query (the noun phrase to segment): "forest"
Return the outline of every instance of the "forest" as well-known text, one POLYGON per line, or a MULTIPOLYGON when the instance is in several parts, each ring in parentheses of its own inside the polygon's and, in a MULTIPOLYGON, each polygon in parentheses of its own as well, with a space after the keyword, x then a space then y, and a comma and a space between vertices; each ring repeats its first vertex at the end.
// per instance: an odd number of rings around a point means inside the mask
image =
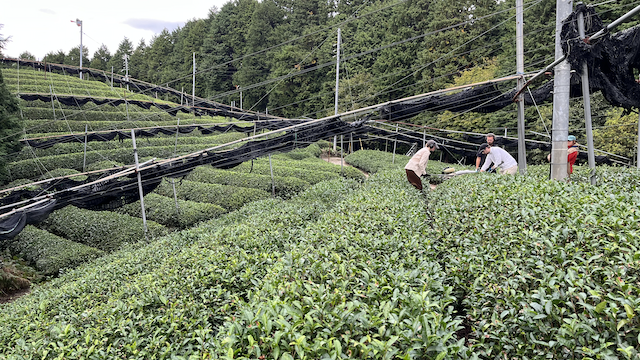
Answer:
MULTIPOLYGON (((339 98, 340 112, 458 85, 464 85, 516 74, 515 3, 503 1, 387 0, 376 1, 360 0, 336 1, 312 0, 233 0, 174 31, 164 30, 149 41, 135 44, 125 37, 113 54, 103 45, 91 54, 90 49, 83 47, 84 62, 91 68, 124 73, 123 55, 129 55, 129 76, 140 80, 168 86, 191 94, 194 52, 196 65, 195 95, 220 102, 242 104, 243 108, 291 118, 318 118, 333 114, 336 79, 337 29, 341 30, 339 98)), ((592 113, 596 148, 629 158, 629 164, 635 156, 638 115, 609 105, 598 92, 592 97, 592 113)), ((533 0, 524 3, 524 24, 525 74, 535 73, 554 61, 555 0, 533 0)), ((415 123, 442 129, 516 135, 515 106, 489 114, 453 114, 447 111, 421 114, 410 120, 415 123)), ((547 140, 551 125, 552 106, 548 103, 526 109, 527 138, 547 140)), ((604 25, 610 23, 638 4, 631 0, 593 4, 604 25)), ((586 143, 582 101, 576 98, 572 103, 569 132, 578 137, 579 143, 586 143)), ((80 48, 76 47, 66 53, 62 50, 48 53, 42 61, 78 66, 80 48)), ((638 24, 638 20, 633 18, 614 30, 619 31, 638 24)), ((27 51, 21 58, 34 58, 27 51)))

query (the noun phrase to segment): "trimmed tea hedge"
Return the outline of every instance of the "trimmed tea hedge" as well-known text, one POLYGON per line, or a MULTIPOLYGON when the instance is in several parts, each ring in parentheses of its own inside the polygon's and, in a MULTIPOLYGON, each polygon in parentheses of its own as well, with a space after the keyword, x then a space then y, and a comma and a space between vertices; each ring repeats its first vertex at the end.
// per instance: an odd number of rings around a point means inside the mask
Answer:
MULTIPOLYGON (((210 184, 184 180, 176 182, 176 190, 178 199, 188 200, 218 205, 228 211, 232 211, 238 209, 247 203, 258 200, 268 198, 271 194, 263 190, 216 184, 210 184)), ((165 179, 156 190, 156 193, 169 197, 173 197, 173 188, 170 182, 165 179)))
MULTIPOLYGON (((87 120, 24 120, 24 125, 28 134, 33 134, 37 133, 40 135, 51 133, 69 133, 69 131, 76 133, 84 133, 87 123, 90 131, 111 130, 149 127, 168 126, 176 126, 177 121, 156 121, 142 118, 138 119, 132 117, 130 121, 122 121, 118 122, 108 121, 102 121, 100 118, 87 120)), ((181 124, 185 125, 198 124, 211 124, 211 126, 220 123, 220 120, 206 119, 191 119, 189 122, 181 120, 181 124)))
MULTIPOLYGON (((238 140, 247 137, 243 134, 234 132, 224 134, 212 135, 202 135, 198 132, 192 134, 182 135, 178 138, 178 150, 182 147, 189 145, 198 145, 200 150, 238 140)), ((46 149, 32 149, 28 147, 24 147, 15 157, 15 161, 25 160, 33 158, 33 152, 39 157, 70 154, 73 153, 84 153, 84 142, 71 142, 58 144, 46 149)), ((132 154, 132 140, 128 139, 120 141, 115 139, 111 141, 99 142, 89 142, 87 145, 88 152, 93 151, 105 151, 119 149, 128 149, 132 154)), ((176 140, 175 136, 160 136, 149 138, 136 138, 136 144, 139 150, 148 147, 175 147, 176 140)))
POLYGON ((167 358, 185 356, 223 358, 364 358, 452 358, 464 353, 464 341, 455 336, 461 321, 453 316, 455 299, 443 282, 446 278, 437 264, 428 257, 431 252, 421 233, 426 229, 422 211, 423 197, 406 186, 397 186, 399 176, 393 174, 354 191, 355 181, 323 183, 290 202, 272 199, 250 204, 239 212, 212 221, 200 227, 164 239, 136 251, 121 252, 64 277, 70 287, 55 286, 63 279, 54 281, 0 314, 4 326, 0 330, 0 349, 7 354, 49 355, 55 357, 88 357, 93 353, 100 357, 148 357, 167 358), (35 330, 24 334, 21 321, 26 315, 35 330), (67 296, 82 285, 82 295, 67 296), (65 297, 64 307, 56 299, 65 297), (30 312, 32 307, 44 309, 30 312))
POLYGON ((20 256, 31 263, 39 271, 46 275, 54 275, 67 268, 72 268, 103 255, 103 251, 97 249, 89 246, 65 239, 30 225, 27 225, 16 237, 9 242, 7 247, 12 254, 20 256))
POLYGON ((251 173, 245 173, 233 171, 216 169, 209 166, 200 166, 192 171, 185 179, 198 182, 219 184, 259 189, 271 193, 273 184, 275 183, 275 191, 277 196, 289 197, 309 187, 309 183, 299 178, 275 176, 273 182, 270 175, 263 175, 251 173))
MULTIPOLYGON (((142 219, 123 214, 106 211, 92 211, 71 206, 67 206, 53 212, 47 219, 38 226, 50 232, 69 240, 97 248, 108 252, 116 250, 126 243, 137 243, 145 240, 144 229, 142 219)), ((165 235, 167 231, 165 227, 153 221, 147 221, 149 238, 165 235)))
MULTIPOLYGON (((175 199, 152 193, 144 196, 145 212, 146 218, 166 226, 181 229, 192 227, 197 223, 215 218, 227 212, 225 209, 218 205, 178 199, 178 207, 177 209, 175 199)), ((141 209, 140 202, 138 201, 116 209, 116 212, 126 214, 135 217, 141 217, 141 209)))
MULTIPOLYGON (((36 159, 21 160, 7 164, 7 170, 12 178, 16 179, 21 178, 28 178, 34 176, 34 170, 39 169, 44 172, 43 166, 47 169, 64 168, 82 170, 83 164, 85 160, 84 153, 73 153, 69 154, 46 156, 36 159)), ((133 151, 130 147, 109 150, 99 151, 87 151, 86 156, 86 164, 90 164, 107 159, 119 163, 131 164, 134 162, 133 151)), ((154 157, 158 159, 174 158, 177 149, 173 146, 148 146, 138 148, 138 155, 140 159, 154 157)), ((178 145, 177 150, 177 155, 203 150, 203 144, 194 144, 190 145, 178 145)))

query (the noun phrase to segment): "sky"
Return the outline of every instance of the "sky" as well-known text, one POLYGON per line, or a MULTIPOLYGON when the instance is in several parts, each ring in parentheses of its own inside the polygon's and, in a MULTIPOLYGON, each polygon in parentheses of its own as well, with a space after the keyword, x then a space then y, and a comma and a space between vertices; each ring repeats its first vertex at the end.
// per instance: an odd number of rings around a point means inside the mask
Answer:
POLYGON ((77 18, 82 21, 82 42, 84 47, 88 48, 91 58, 102 44, 106 45, 112 55, 126 36, 135 48, 143 38, 148 46, 154 34, 159 34, 165 27, 170 31, 183 26, 189 20, 207 18, 210 10, 214 7, 218 9, 231 0, 181 0, 177 1, 117 0, 102 1, 72 0, 15 0, 1 8, 0 15, 0 33, 3 38, 11 37, 3 52, 4 56, 15 58, 27 50, 40 61, 47 53, 62 50, 66 55, 72 48, 80 45, 80 27, 74 22, 77 18))

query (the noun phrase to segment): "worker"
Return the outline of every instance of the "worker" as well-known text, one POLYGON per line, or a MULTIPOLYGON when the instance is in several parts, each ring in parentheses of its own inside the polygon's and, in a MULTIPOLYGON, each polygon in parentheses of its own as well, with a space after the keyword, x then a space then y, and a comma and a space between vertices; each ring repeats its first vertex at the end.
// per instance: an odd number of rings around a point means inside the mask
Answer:
MULTIPOLYGON (((579 151, 575 135, 569 135, 567 144, 568 148, 567 155, 568 153, 568 160, 567 173, 569 177, 573 171, 573 166, 576 162, 579 151)), ((551 153, 547 157, 547 161, 551 161, 551 153)))
POLYGON ((423 190, 422 183, 420 177, 426 173, 426 167, 431 153, 440 148, 434 140, 429 140, 423 148, 415 153, 405 167, 407 178, 410 183, 419 190, 423 190))
POLYGON ((517 162, 508 152, 501 148, 496 146, 491 146, 485 143, 480 146, 480 150, 486 157, 485 163, 480 170, 481 172, 490 171, 495 171, 501 174, 515 174, 517 171, 517 162))
POLYGON ((568 164, 569 166, 567 168, 568 176, 572 175, 573 169, 573 165, 575 164, 579 152, 577 143, 576 138, 574 135, 569 135, 568 138, 568 164))
MULTIPOLYGON (((477 172, 484 163, 486 158, 486 156, 480 150, 477 152, 476 163, 476 170, 477 172)), ((486 134, 486 143, 490 146, 494 146, 495 142, 495 134, 491 133, 486 134)))

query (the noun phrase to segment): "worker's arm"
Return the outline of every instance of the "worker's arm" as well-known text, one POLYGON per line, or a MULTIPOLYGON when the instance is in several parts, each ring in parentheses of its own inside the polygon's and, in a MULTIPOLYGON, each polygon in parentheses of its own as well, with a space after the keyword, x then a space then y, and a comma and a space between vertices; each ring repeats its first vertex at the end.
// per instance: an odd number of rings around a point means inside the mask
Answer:
POLYGON ((493 163, 493 157, 491 153, 489 153, 486 157, 485 161, 480 171, 483 172, 487 170, 493 163))
POLYGON ((480 168, 481 158, 482 157, 478 156, 476 158, 476 170, 478 170, 480 168))

